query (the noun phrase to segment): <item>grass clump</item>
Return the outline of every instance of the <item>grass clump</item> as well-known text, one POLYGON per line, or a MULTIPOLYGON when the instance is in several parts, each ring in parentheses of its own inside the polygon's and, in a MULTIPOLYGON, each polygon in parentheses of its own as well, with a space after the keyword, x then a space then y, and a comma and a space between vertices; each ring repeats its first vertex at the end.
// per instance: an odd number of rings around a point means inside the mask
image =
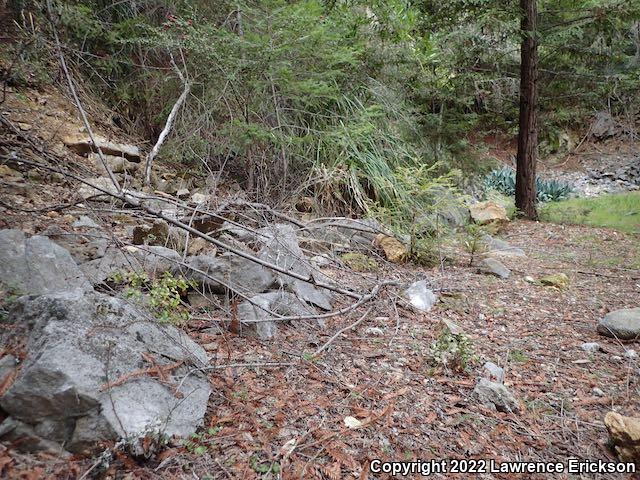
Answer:
POLYGON ((557 223, 577 224, 609 228, 632 233, 640 233, 640 192, 630 192, 629 193, 605 195, 594 198, 576 198, 545 205, 540 211, 540 218, 545 221, 557 223))

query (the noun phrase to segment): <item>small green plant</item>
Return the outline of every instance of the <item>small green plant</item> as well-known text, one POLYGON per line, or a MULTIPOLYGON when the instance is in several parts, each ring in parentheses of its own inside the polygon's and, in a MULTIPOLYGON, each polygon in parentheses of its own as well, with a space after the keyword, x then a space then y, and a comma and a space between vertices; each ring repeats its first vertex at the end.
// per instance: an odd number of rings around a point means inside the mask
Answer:
POLYGON ((274 461, 261 461, 257 455, 253 455, 250 460, 250 465, 253 470, 258 473, 265 474, 273 473, 276 474, 281 471, 280 464, 274 461))
POLYGON ((450 329, 445 327, 441 332, 436 340, 432 345, 430 351, 430 355, 434 362, 452 370, 458 372, 465 372, 476 361, 476 357, 472 341, 463 333, 453 333, 450 329))
MULTIPOLYGON (((516 173, 512 168, 504 167, 503 168, 491 171, 485 178, 484 183, 485 189, 490 190, 495 190, 510 197, 515 195, 516 173)), ((554 180, 544 180, 540 178, 536 178, 537 202, 552 202, 568 198, 574 189, 568 184, 554 180)))
POLYGON ((465 227, 464 247, 470 255, 469 268, 473 265, 476 255, 483 252, 486 248, 486 245, 482 242, 482 238, 487 234, 487 230, 484 226, 477 224, 470 224, 465 227))
POLYGON ((524 363, 528 362, 529 359, 525 353, 520 350, 515 349, 517 350, 511 350, 509 353, 508 357, 511 361, 519 363, 524 363))
POLYGON ((208 429, 206 432, 192 434, 188 440, 183 440, 182 443, 186 450, 196 455, 202 455, 206 453, 210 444, 215 440, 215 438, 221 429, 221 427, 217 426, 208 429))
POLYGON ((127 286, 124 293, 127 298, 132 298, 145 303, 161 323, 174 323, 178 324, 186 322, 190 316, 181 298, 189 288, 194 288, 197 284, 192 280, 187 280, 181 276, 175 277, 170 272, 166 272, 158 279, 150 280, 146 273, 131 271, 127 272, 114 272, 109 279, 116 284, 123 284, 127 286))

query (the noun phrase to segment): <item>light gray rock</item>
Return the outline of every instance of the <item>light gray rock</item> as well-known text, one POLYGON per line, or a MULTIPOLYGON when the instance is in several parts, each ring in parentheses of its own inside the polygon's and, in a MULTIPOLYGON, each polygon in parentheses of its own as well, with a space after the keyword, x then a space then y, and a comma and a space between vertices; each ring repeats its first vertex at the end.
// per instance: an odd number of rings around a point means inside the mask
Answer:
POLYGON ((608 313, 599 323, 597 329, 598 333, 608 337, 617 338, 621 340, 636 340, 640 338, 640 306, 639 308, 623 309, 608 313))
POLYGON ((104 155, 113 155, 123 157, 133 161, 140 161, 140 152, 138 146, 113 142, 101 136, 94 136, 96 143, 94 144, 89 136, 85 134, 74 134, 66 136, 63 140, 63 143, 72 150, 81 155, 85 155, 91 152, 97 152, 98 146, 104 155))
POLYGON ((493 382, 485 378, 481 378, 478 382, 474 390, 474 392, 483 405, 495 407, 497 411, 505 412, 517 412, 519 408, 518 402, 505 385, 501 383, 493 382))
POLYGON ((89 217, 83 215, 78 218, 72 225, 75 228, 86 228, 99 229, 100 227, 98 224, 89 217))
POLYGON ((243 333, 254 335, 263 340, 269 340, 276 336, 278 331, 277 323, 274 321, 266 321, 271 315, 268 311, 284 316, 307 316, 316 314, 315 310, 307 305, 289 292, 280 291, 260 294, 250 298, 251 302, 246 300, 239 305, 237 313, 243 327, 243 333))
POLYGON ((504 382, 504 369, 492 362, 486 362, 483 366, 483 376, 487 379, 493 382, 502 383, 504 382))
MULTIPOLYGON (((261 229, 260 233, 268 237, 258 255, 260 259, 272 263, 285 270, 307 277, 313 276, 314 280, 328 283, 332 282, 327 276, 313 269, 304 255, 300 247, 293 226, 285 224, 276 224, 268 228, 261 229)), ((277 273, 278 283, 293 293, 299 298, 324 310, 332 310, 333 295, 329 290, 316 287, 310 283, 283 274, 277 273)))
POLYGON ((227 284, 232 291, 244 294, 252 294, 264 292, 275 283, 275 277, 271 271, 251 261, 232 253, 225 253, 218 257, 207 255, 192 256, 187 258, 187 266, 178 269, 186 278, 193 279, 213 293, 225 293, 227 284))
POLYGON ((512 246, 505 241, 498 238, 493 237, 489 235, 485 235, 482 239, 482 241, 488 249, 488 255, 492 256, 501 257, 501 256, 508 257, 526 257, 525 253, 522 249, 512 246))
POLYGON ((80 264, 80 268, 87 279, 94 285, 98 285, 104 283, 110 276, 116 272, 134 271, 141 272, 140 264, 131 256, 127 256, 119 247, 112 246, 107 248, 104 255, 99 258, 80 264))
POLYGON ((109 177, 102 176, 102 177, 85 178, 84 180, 88 184, 83 184, 79 187, 78 192, 79 196, 85 201, 91 197, 101 196, 101 199, 108 199, 107 194, 118 194, 117 189, 109 177))
POLYGON ((52 241, 48 238, 41 236, 26 238, 23 232, 19 230, 0 230, 0 281, 8 287, 16 289, 20 294, 42 294, 74 290, 91 291, 92 287, 74 261, 69 252, 52 241))
POLYGON ((624 357, 628 359, 633 359, 631 360, 638 358, 638 355, 636 351, 632 349, 627 349, 624 354, 624 357))
POLYGON ((431 310, 436 303, 437 299, 432 290, 428 288, 426 280, 420 280, 422 281, 417 281, 411 284, 404 292, 411 305, 417 310, 427 312, 431 310))
POLYGON ((7 417, 0 425, 0 439, 5 442, 15 442, 18 450, 24 452, 46 452, 61 456, 65 458, 72 456, 66 452, 60 444, 50 440, 47 440, 38 435, 33 427, 12 417, 7 417))
POLYGON ((0 384, 2 380, 16 368, 17 362, 16 358, 12 355, 6 355, 0 359, 0 384))
MULTIPOLYGON (((127 172, 132 173, 136 172, 141 168, 141 164, 132 162, 121 156, 109 155, 104 155, 105 160, 112 173, 123 173, 127 172)), ((107 175, 107 173, 101 160, 98 154, 89 152, 88 159, 94 163, 94 165, 102 174, 107 175)))
POLYGON ((589 353, 594 353, 598 352, 601 348, 599 344, 595 342, 587 342, 589 343, 584 343, 581 345, 581 349, 586 352, 589 353))
POLYGON ((494 275, 500 278, 505 279, 509 278, 511 272, 502 263, 497 260, 493 258, 487 258, 482 260, 478 266, 478 271, 481 273, 494 275))
POLYGON ((80 452, 94 445, 96 441, 123 438, 137 438, 151 432, 182 436, 191 435, 201 423, 206 410, 210 389, 208 380, 200 374, 184 375, 194 367, 207 365, 206 353, 183 332, 171 326, 160 325, 143 311, 123 300, 96 293, 85 293, 77 290, 58 294, 20 297, 10 315, 12 319, 29 329, 26 358, 14 383, 0 399, 0 406, 14 419, 32 426, 35 434, 45 440, 63 444, 68 451, 80 452), (134 376, 121 382, 129 374, 152 366, 144 357, 149 355, 161 366, 172 364, 177 367, 166 371, 168 383, 150 375, 134 376))
POLYGON ((66 231, 54 224, 41 233, 42 236, 46 236, 60 246, 67 250, 71 255, 75 262, 79 264, 102 257, 105 253, 108 246, 109 240, 106 236, 104 237, 97 231, 85 234, 66 231))

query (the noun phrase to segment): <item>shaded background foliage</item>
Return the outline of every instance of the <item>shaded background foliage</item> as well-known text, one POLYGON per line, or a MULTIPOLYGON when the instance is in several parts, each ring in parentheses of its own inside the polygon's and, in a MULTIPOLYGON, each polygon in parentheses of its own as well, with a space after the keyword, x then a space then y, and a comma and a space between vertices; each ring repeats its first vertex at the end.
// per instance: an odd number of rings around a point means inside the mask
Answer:
MULTIPOLYGON (((321 1, 317 0, 192 1, 134 0, 115 2, 86 0, 54 2, 67 57, 81 76, 87 93, 104 100, 113 112, 113 122, 153 143, 182 87, 169 59, 173 58, 192 85, 191 94, 160 156, 190 165, 215 179, 234 178, 253 196, 284 200, 293 195, 314 195, 318 209, 367 212, 373 204, 383 208, 414 208, 415 199, 406 183, 407 171, 435 179, 453 169, 474 170, 473 150, 469 146, 470 134, 497 133, 514 134, 517 123, 518 75, 520 37, 518 3, 512 0, 321 1)), ((640 63, 640 0, 542 0, 540 4, 540 70, 541 146, 544 154, 557 150, 565 130, 585 130, 594 111, 608 110, 624 119, 633 135, 637 124, 640 63)), ((48 56, 52 45, 44 3, 12 1, 9 6, 25 40, 3 56, 22 59, 8 76, 12 83, 57 81, 48 56)))

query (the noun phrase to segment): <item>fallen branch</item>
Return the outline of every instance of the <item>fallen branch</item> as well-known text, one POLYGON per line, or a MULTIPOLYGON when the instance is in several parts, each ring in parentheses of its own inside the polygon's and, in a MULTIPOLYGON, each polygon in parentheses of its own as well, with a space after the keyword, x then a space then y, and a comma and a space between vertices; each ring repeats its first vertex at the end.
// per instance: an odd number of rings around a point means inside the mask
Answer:
POLYGON ((339 330, 324 344, 319 348, 316 351, 313 355, 313 359, 317 357, 332 343, 343 333, 348 330, 354 328, 365 320, 373 309, 371 306, 365 313, 362 317, 355 322, 339 330))
POLYGON ((216 246, 274 271, 319 287, 357 299, 362 298, 361 294, 326 283, 317 281, 311 276, 305 276, 288 270, 270 262, 261 259, 244 251, 231 246, 182 222, 149 207, 143 203, 149 197, 138 197, 135 192, 125 191, 114 193, 93 184, 72 173, 59 170, 47 165, 31 161, 8 156, 2 156, 6 161, 18 164, 25 164, 51 171, 59 172, 66 176, 82 183, 106 195, 121 201, 126 204, 144 211, 153 217, 161 219, 172 225, 180 228, 216 246))
POLYGON ((152 164, 166 138, 170 132, 178 112, 185 102, 189 94, 191 86, 175 63, 173 58, 171 55, 171 62, 178 76, 183 84, 183 91, 173 106, 166 121, 165 125, 158 138, 156 143, 147 157, 145 168, 145 184, 148 186, 151 182, 151 176, 152 164))

